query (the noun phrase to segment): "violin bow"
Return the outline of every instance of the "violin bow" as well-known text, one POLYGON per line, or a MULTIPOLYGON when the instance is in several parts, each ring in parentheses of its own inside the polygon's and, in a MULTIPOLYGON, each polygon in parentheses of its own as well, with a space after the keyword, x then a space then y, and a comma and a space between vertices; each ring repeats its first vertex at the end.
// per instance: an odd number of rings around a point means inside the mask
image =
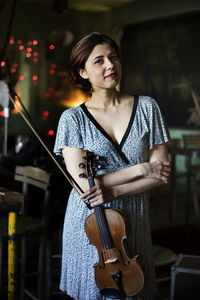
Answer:
POLYGON ((78 192, 83 193, 83 191, 76 181, 75 180, 70 174, 68 171, 63 169, 63 168, 52 153, 47 146, 38 132, 29 114, 23 104, 20 97, 19 96, 16 92, 12 90, 13 95, 17 97, 21 106, 21 108, 19 105, 13 98, 9 93, 9 98, 13 104, 18 110, 20 114, 23 118, 29 127, 38 139, 43 146, 54 162, 73 188, 75 187, 80 191, 78 192), (21 109, 22 107, 22 111, 21 109))

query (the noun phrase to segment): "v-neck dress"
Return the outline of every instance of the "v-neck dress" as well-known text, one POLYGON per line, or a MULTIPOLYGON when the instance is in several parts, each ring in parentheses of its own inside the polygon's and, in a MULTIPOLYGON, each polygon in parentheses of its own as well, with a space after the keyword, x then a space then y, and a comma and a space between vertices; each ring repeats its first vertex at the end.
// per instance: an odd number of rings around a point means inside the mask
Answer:
MULTIPOLYGON (((131 117, 126 131, 119 145, 115 142, 111 138, 94 118, 85 105, 83 104, 75 108, 68 109, 63 112, 59 121, 54 151, 58 155, 62 155, 62 149, 68 146, 80 148, 90 151, 96 155, 100 156, 102 167, 97 173, 103 174, 115 171, 148 161, 149 151, 157 144, 166 143, 169 138, 168 131, 160 110, 155 100, 146 96, 135 96, 131 117)), ((102 296, 99 292, 95 282, 93 266, 99 261, 96 247, 90 243, 84 229, 84 223, 86 218, 94 210, 89 210, 76 192, 73 188, 68 200, 63 229, 62 268, 61 272, 60 289, 72 297, 84 300, 102 300, 109 299, 102 296)), ((139 254, 139 260, 142 266, 144 272, 145 282, 144 287, 140 293, 133 297, 126 297, 126 300, 133 299, 152 299, 156 289, 155 280, 154 267, 152 257, 151 233, 149 215, 149 194, 146 192, 142 193, 119 197, 104 206, 120 209, 123 214, 128 238, 129 258, 139 254)))

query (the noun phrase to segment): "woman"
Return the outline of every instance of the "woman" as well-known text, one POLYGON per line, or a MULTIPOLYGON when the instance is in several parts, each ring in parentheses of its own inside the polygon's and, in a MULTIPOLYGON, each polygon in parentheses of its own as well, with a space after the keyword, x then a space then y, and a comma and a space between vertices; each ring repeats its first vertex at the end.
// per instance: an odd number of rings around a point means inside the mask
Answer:
POLYGON ((140 261, 144 269, 145 283, 141 292, 136 297, 126 297, 126 299, 152 299, 155 289, 155 280, 151 246, 151 236, 149 220, 148 195, 146 191, 167 182, 170 171, 167 148, 168 134, 160 111, 155 101, 151 97, 122 94, 115 89, 119 83, 122 74, 118 48, 115 42, 105 35, 98 33, 91 33, 78 42, 73 49, 70 58, 70 73, 73 81, 78 87, 92 92, 91 99, 78 107, 64 111, 59 122, 54 152, 64 157, 67 169, 85 192, 81 195, 73 188, 68 201, 64 224, 63 241, 62 270, 60 288, 72 297, 86 300, 107 299, 100 295, 95 283, 93 265, 98 262, 98 254, 95 246, 91 245, 85 233, 84 226, 85 218, 92 213, 84 203, 89 201, 92 208, 103 203, 105 207, 111 207, 120 209, 124 217, 128 238, 129 256, 139 255, 140 261), (103 164, 101 169, 97 171, 95 179, 96 184, 94 188, 89 189, 87 179, 78 177, 82 172, 79 167, 80 162, 84 162, 83 156, 85 149, 99 156, 103 164))

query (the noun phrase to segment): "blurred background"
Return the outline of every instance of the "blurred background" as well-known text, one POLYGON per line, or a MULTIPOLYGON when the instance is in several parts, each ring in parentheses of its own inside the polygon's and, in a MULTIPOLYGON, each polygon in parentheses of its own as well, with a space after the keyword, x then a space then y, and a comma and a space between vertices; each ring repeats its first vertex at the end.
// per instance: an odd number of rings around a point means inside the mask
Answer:
MULTIPOLYGON (((193 256, 200 255, 199 231, 200 219, 199 201, 200 139, 200 0, 195 0, 75 0, 0 0, 0 81, 5 82, 16 92, 13 96, 18 108, 10 101, 5 104, 3 90, 0 88, 0 185, 4 194, 14 191, 24 195, 29 204, 25 216, 42 221, 42 228, 49 229, 53 219, 56 230, 52 231, 50 254, 60 252, 61 231, 68 194, 72 188, 28 126, 18 111, 22 109, 19 98, 30 115, 40 135, 52 152, 58 121, 63 110, 79 105, 88 99, 89 95, 74 87, 69 78, 68 70, 69 56, 73 45, 85 35, 93 31, 97 31, 107 34, 117 42, 120 48, 123 74, 120 90, 128 93, 151 96, 157 101, 168 124, 171 137, 169 148, 169 154, 172 165, 172 177, 168 186, 152 190, 150 213, 157 274, 158 288, 157 299, 169 299, 172 286, 171 266, 175 263, 180 253, 193 256), (52 177, 46 183, 50 192, 50 201, 45 202, 45 195, 32 186, 25 194, 24 186, 25 181, 17 182, 16 171, 26 177, 24 169, 17 170, 17 166, 30 166, 44 171, 52 177), (47 206, 50 217, 47 221, 43 203, 47 206)), ((8 260, 6 249, 0 255, 5 263, 0 265, 2 274, 0 278, 2 297, 7 297, 7 281, 6 276, 8 260)), ((47 282, 47 290, 55 290, 54 296, 47 294, 39 299, 69 299, 58 293, 58 283, 50 287, 53 280, 51 272, 44 277, 47 282)), ((20 267, 18 267, 15 297, 22 297, 24 286, 20 287, 20 267)), ((3 245, 5 249, 7 243, 4 230, 5 222, 2 226, 3 245)), ((27 222, 21 229, 20 236, 26 231, 27 222)), ((36 255, 29 250, 29 255, 33 254, 34 261, 38 262, 36 255)), ((59 278, 59 261, 56 266, 57 270, 57 278, 59 278)), ((20 262, 21 245, 17 256, 20 262)), ((32 292, 38 292, 35 284, 32 292)), ((64 167, 63 161, 59 160, 60 165, 64 167)))

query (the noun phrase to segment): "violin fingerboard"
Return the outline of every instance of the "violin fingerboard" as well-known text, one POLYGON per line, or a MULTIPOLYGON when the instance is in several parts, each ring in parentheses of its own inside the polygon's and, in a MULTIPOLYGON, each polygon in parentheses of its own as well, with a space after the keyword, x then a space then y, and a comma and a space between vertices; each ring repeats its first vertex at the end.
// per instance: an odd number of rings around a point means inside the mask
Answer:
POLYGON ((90 188, 94 187, 95 185, 94 179, 93 176, 89 176, 88 179, 89 184, 90 188))

